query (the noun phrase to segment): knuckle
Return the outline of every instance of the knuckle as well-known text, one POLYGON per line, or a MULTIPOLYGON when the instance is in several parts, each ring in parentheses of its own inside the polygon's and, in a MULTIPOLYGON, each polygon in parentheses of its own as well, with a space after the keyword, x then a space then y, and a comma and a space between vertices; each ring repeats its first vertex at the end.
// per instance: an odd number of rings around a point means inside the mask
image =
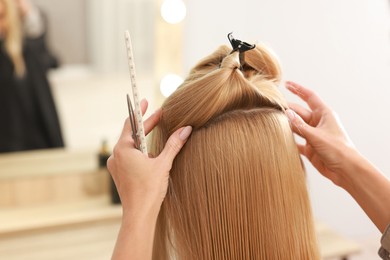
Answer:
POLYGON ((332 110, 330 110, 330 114, 334 117, 338 119, 339 117, 338 113, 336 111, 332 110))
POLYGON ((115 160, 113 156, 110 156, 108 159, 106 164, 107 166, 108 171, 112 174, 114 172, 115 164, 115 160))
POLYGON ((130 120, 128 116, 124 121, 124 127, 125 129, 126 125, 130 123, 130 120))
POLYGON ((330 108, 326 108, 324 111, 323 115, 325 116, 323 117, 328 117, 332 118, 332 117, 336 119, 336 121, 339 117, 339 114, 338 116, 337 112, 330 108))
POLYGON ((117 145, 119 144, 116 144, 113 149, 113 156, 116 158, 120 158, 121 150, 119 146, 117 145))
POLYGON ((293 125, 298 126, 302 124, 301 119, 297 116, 295 116, 292 120, 293 125))
POLYGON ((323 113, 332 114, 336 114, 336 112, 331 108, 327 106, 325 106, 323 111, 325 112, 323 113))

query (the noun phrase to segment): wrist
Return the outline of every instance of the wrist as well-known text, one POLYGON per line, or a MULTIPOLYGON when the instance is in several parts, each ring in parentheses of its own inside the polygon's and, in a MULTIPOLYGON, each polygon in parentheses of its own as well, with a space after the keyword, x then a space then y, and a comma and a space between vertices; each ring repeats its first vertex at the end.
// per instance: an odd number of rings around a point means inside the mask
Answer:
POLYGON ((149 231, 150 232, 154 233, 154 229, 156 225, 157 220, 157 216, 146 215, 136 214, 128 214, 124 213, 122 216, 121 226, 127 230, 131 230, 132 233, 144 233, 149 231))
POLYGON ((356 151, 349 163, 349 167, 344 171, 342 181, 340 186, 350 194, 358 203, 382 233, 390 221, 390 213, 387 206, 390 205, 390 180, 377 168, 367 159, 356 151))
POLYGON ((355 185, 354 183, 357 179, 357 175, 364 173, 367 162, 368 163, 366 159, 353 147, 347 147, 342 150, 339 154, 341 162, 336 172, 337 180, 335 184, 348 191, 350 189, 355 185))
POLYGON ((142 188, 141 185, 135 185, 133 186, 128 186, 128 190, 119 190, 120 197, 122 202, 123 214, 132 218, 150 218, 148 219, 157 218, 164 198, 165 197, 161 195, 167 193, 162 191, 157 187, 152 187, 142 188))
POLYGON ((126 222, 130 220, 137 223, 151 223, 156 222, 161 207, 161 203, 158 203, 153 200, 143 199, 142 200, 132 201, 122 201, 122 211, 123 209, 122 221, 126 222))
POLYGON ((146 214, 145 212, 139 210, 137 211, 124 211, 122 217, 122 222, 113 254, 112 259, 151 259, 152 257, 153 246, 154 236, 157 218, 150 214, 146 214))
POLYGON ((356 189, 361 189, 368 177, 369 178, 372 173, 377 171, 375 167, 362 155, 355 149, 351 147, 350 150, 343 155, 344 166, 341 170, 339 176, 340 174, 340 181, 339 186, 341 187, 350 193, 353 193, 356 189))

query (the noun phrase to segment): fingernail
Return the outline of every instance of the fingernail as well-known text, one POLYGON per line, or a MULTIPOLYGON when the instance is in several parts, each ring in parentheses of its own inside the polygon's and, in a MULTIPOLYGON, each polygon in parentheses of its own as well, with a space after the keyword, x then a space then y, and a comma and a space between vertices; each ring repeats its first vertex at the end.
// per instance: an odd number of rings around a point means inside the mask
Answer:
POLYGON ((296 115, 294 111, 290 109, 287 109, 286 112, 288 118, 290 122, 293 121, 296 115))
POLYGON ((189 137, 192 131, 192 127, 190 126, 185 126, 187 127, 183 128, 179 135, 179 138, 184 141, 189 137))

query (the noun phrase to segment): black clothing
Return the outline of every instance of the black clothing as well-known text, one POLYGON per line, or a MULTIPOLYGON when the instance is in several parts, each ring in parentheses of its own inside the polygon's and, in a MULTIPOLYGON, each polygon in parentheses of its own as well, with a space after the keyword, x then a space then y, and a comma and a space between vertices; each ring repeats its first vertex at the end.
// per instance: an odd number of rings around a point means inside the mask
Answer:
POLYGON ((14 67, 4 48, 0 41, 0 152, 6 152, 49 148, 60 147, 64 147, 59 121, 49 83, 46 76, 47 70, 49 66, 42 60, 41 52, 37 50, 37 46, 41 46, 40 39, 30 40, 25 42, 23 53, 26 69, 25 75, 21 78, 17 77, 14 71, 14 67))

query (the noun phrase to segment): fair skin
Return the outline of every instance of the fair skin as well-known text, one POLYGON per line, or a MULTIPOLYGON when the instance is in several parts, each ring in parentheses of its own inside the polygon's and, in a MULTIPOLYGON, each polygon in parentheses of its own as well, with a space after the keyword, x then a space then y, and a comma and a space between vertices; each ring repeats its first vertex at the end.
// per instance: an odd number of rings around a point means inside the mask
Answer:
MULTIPOLYGON (((382 233, 390 222, 390 180, 378 169, 357 151, 342 126, 335 112, 326 105, 316 93, 293 82, 287 82, 286 87, 305 102, 309 108, 294 104, 290 104, 286 112, 294 132, 306 140, 306 144, 298 144, 299 152, 305 156, 321 174, 346 191, 355 199, 382 233)), ((108 160, 108 166, 116 184, 122 201, 123 211, 122 223, 113 255, 113 259, 152 259, 153 238, 157 216, 166 193, 170 169, 174 158, 183 146, 191 130, 181 137, 179 136, 184 132, 183 128, 178 130, 170 137, 163 152, 156 158, 150 158, 142 154, 133 147, 129 123, 127 119, 120 138, 114 150, 114 155, 108 160)), ((145 132, 150 132, 158 122, 162 111, 158 111, 145 121, 145 132)), ((146 105, 143 101, 143 111, 147 110, 146 105)))
POLYGON ((319 172, 338 186, 344 189, 354 198, 376 226, 383 233, 385 229, 390 223, 390 180, 378 169, 357 151, 342 126, 335 112, 330 109, 321 99, 316 93, 294 82, 286 82, 286 88, 302 99, 307 104, 309 108, 305 108, 296 104, 290 104, 290 109, 286 111, 290 121, 294 132, 302 137, 307 141, 304 145, 297 144, 301 154, 307 157, 308 159, 319 172))
MULTIPOLYGON (((126 119, 122 133, 114 149, 113 154, 108 160, 107 165, 115 183, 122 203, 123 209, 122 223, 113 255, 112 259, 151 259, 155 225, 160 208, 167 191, 169 178, 169 173, 174 159, 188 138, 192 131, 192 127, 183 127, 174 132, 168 140, 163 151, 156 158, 152 158, 146 155, 134 148, 134 143, 131 134, 131 129, 129 119, 126 119)), ((161 110, 157 110, 154 114, 149 117, 144 123, 145 133, 148 134, 157 124, 161 116, 161 110)), ((147 103, 144 99, 141 103, 141 108, 144 114, 147 108, 147 103)))

